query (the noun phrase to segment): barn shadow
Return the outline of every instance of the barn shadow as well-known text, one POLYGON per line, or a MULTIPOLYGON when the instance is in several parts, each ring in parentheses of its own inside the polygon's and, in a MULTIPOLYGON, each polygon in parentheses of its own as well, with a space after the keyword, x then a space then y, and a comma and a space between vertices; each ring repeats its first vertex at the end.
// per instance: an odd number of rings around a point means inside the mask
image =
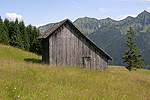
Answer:
POLYGON ((41 63, 43 61, 40 59, 31 58, 27 58, 23 60, 27 62, 37 63, 41 63))

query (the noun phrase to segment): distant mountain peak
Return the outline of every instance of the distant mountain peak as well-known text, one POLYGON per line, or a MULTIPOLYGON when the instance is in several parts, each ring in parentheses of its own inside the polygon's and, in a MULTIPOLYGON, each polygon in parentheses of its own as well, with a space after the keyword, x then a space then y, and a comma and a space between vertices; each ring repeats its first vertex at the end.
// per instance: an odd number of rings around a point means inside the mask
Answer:
POLYGON ((114 20, 109 17, 105 18, 108 20, 114 20))
POLYGON ((145 10, 141 13, 149 13, 149 12, 145 10))
POLYGON ((150 13, 147 11, 145 10, 139 14, 138 15, 137 17, 146 16, 150 16, 150 13))
POLYGON ((124 19, 130 19, 135 17, 129 16, 128 16, 124 19))
POLYGON ((136 19, 136 22, 143 24, 141 25, 146 25, 150 24, 150 13, 145 10, 143 12, 138 15, 135 19, 136 19))

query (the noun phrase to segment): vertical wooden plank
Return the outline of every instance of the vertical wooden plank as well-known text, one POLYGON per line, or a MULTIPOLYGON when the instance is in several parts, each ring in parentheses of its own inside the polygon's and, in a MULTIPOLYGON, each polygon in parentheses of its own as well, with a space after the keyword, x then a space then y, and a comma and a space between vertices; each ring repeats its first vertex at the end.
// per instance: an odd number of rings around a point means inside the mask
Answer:
POLYGON ((87 47, 84 43, 84 56, 87 57, 87 47))
POLYGON ((100 53, 100 67, 102 70, 102 63, 101 52, 100 53))
POLYGON ((57 64, 62 65, 62 42, 63 42, 61 38, 61 33, 60 28, 58 32, 59 32, 59 63, 57 64))
POLYGON ((78 62, 80 67, 84 66, 83 65, 82 58, 82 45, 81 36, 79 36, 78 43, 78 62))
POLYGON ((93 67, 96 69, 97 69, 96 64, 96 53, 95 55, 96 49, 94 47, 93 58, 94 58, 93 61, 94 59, 93 63, 93 67))
POLYGON ((53 47, 54 47, 53 52, 54 54, 53 53, 54 60, 53 61, 53 65, 56 65, 56 37, 54 33, 53 35, 53 43, 54 43, 53 47))
POLYGON ((58 65, 62 65, 62 42, 63 42, 61 38, 61 32, 58 28, 59 32, 58 30, 59 36, 59 46, 58 44, 59 50, 59 56, 58 65))
POLYGON ((106 65, 104 70, 107 70, 108 68, 108 59, 106 57, 106 65))
POLYGON ((93 52, 92 54, 93 50, 92 52, 92 47, 90 47, 90 51, 91 63, 91 67, 89 68, 94 69, 93 66, 93 54, 92 56, 93 52))
POLYGON ((75 36, 75 32, 71 26, 72 33, 71 31, 73 38, 73 66, 75 66, 76 59, 75 56, 75 41, 76 43, 75 36))
POLYGON ((102 59, 102 69, 104 69, 104 64, 103 55, 101 55, 102 59))
POLYGON ((57 58, 57 64, 59 67, 60 63, 61 56, 60 53, 60 33, 58 29, 56 35, 57 33, 57 54, 56 52, 57 58))
POLYGON ((96 66, 99 71, 99 62, 98 51, 96 49, 96 66))
MULTIPOLYGON (((70 66, 74 65, 73 64, 73 53, 74 49, 73 51, 74 47, 73 49, 74 42, 73 39, 73 35, 74 34, 70 33, 70 48, 71 46, 70 51, 70 66)), ((69 28, 70 30, 70 27, 69 28)), ((70 32, 70 31, 69 30, 69 32, 70 32)))
POLYGON ((94 57, 93 46, 92 46, 91 50, 92 48, 91 53, 91 68, 94 69, 94 57))
POLYGON ((55 58, 55 64, 57 67, 57 57, 58 51, 57 46, 58 42, 57 44, 58 40, 56 32, 55 35, 55 56, 54 54, 55 58))
POLYGON ((71 45, 72 45, 71 42, 71 35, 69 29, 69 27, 66 28, 68 28, 67 32, 68 30, 69 41, 69 45, 68 49, 69 55, 69 66, 71 66, 71 48, 72 50, 71 45))
POLYGON ((84 40, 84 57, 87 57, 87 48, 85 44, 86 42, 85 37, 84 40))
POLYGON ((91 57, 91 50, 89 45, 88 50, 88 56, 91 57))
POLYGON ((72 34, 70 34, 68 29, 66 28, 68 28, 66 24, 65 28, 67 35, 66 34, 67 42, 67 58, 66 56, 67 60, 67 65, 71 66, 70 65, 70 44, 71 46, 70 39, 70 35, 72 34))
POLYGON ((100 63, 100 58, 98 50, 97 53, 97 67, 100 71, 101 70, 100 63))
POLYGON ((74 37, 72 32, 71 27, 69 27, 71 36, 71 56, 70 54, 71 58, 71 66, 75 65, 74 64, 74 37))
POLYGON ((66 41, 65 47, 66 53, 65 52, 66 56, 65 54, 66 58, 65 61, 66 59, 65 64, 65 65, 69 65, 68 54, 68 35, 66 27, 64 25, 63 29, 65 33, 65 37, 66 41))
POLYGON ((102 62, 103 62, 102 59, 102 54, 100 52, 100 65, 101 69, 103 69, 102 62))
POLYGON ((108 62, 106 61, 108 61, 106 57, 104 55, 104 61, 105 65, 104 63, 104 69, 102 70, 107 70, 108 64, 107 66, 108 62))
POLYGON ((63 50, 62 55, 62 65, 66 65, 66 60, 65 62, 66 58, 66 54, 67 56, 66 51, 66 39, 65 35, 66 37, 66 33, 63 27, 61 30, 62 32, 62 36, 61 34, 62 38, 62 42, 63 40, 62 47, 62 52, 63 50))
POLYGON ((52 35, 49 39, 49 64, 52 65, 52 35))
POLYGON ((74 29, 73 31, 74 41, 74 66, 78 66, 76 64, 77 55, 76 57, 77 53, 75 52, 77 52, 76 47, 77 47, 76 42, 77 44, 75 33, 74 29))
POLYGON ((99 51, 98 55, 99 59, 99 69, 102 69, 101 64, 101 53, 99 51))
POLYGON ((97 55, 96 54, 97 50, 95 48, 95 65, 96 69, 98 69, 97 66, 97 55))
POLYGON ((96 69, 95 67, 95 63, 94 65, 95 62, 94 61, 95 57, 95 54, 93 50, 92 49, 91 56, 91 67, 92 69, 96 69))
POLYGON ((59 28, 59 65, 62 65, 62 58, 63 46, 62 47, 63 41, 61 31, 59 28))
POLYGON ((79 54, 78 47, 79 49, 78 45, 78 41, 77 34, 75 31, 75 61, 76 59, 75 64, 77 66, 79 66, 78 59, 78 52, 79 54))
POLYGON ((98 71, 97 60, 97 53, 96 55, 97 51, 96 49, 95 52, 95 66, 98 71))
POLYGON ((55 34, 53 34, 52 37, 52 47, 53 45, 52 52, 52 60, 53 58, 52 63, 53 65, 57 65, 55 64, 56 60, 55 56, 56 58, 55 53, 56 52, 55 49, 56 48, 55 45, 56 41, 55 40, 55 34))

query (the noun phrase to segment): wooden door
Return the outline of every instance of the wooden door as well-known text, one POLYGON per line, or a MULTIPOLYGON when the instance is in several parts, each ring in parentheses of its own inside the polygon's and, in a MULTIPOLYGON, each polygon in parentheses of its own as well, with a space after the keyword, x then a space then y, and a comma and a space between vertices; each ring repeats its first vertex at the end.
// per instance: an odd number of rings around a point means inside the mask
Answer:
POLYGON ((84 57, 82 58, 83 60, 83 64, 84 68, 89 69, 91 69, 91 57, 84 57))

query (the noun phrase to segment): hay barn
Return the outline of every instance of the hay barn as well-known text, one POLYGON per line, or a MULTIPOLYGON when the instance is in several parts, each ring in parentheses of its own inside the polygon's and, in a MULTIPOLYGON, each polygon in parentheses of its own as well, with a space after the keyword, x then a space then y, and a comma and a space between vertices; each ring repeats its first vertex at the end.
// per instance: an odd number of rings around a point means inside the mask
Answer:
POLYGON ((108 60, 112 60, 112 58, 104 51, 100 48, 92 41, 79 30, 69 19, 66 19, 62 21, 57 23, 56 23, 48 29, 42 34, 38 38, 38 39, 42 39, 42 61, 47 64, 54 65, 59 65, 78 66, 83 66, 87 69, 88 69, 107 70, 108 66, 108 60))

